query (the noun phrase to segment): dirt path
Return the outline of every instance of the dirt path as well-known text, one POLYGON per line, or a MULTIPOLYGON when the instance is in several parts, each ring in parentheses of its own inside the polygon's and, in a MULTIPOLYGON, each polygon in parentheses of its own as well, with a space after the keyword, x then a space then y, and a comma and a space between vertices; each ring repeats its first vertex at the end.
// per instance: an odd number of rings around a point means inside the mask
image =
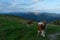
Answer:
POLYGON ((56 34, 52 34, 48 35, 49 39, 52 40, 57 40, 55 39, 59 36, 57 35, 60 35, 60 33, 54 33, 56 34))

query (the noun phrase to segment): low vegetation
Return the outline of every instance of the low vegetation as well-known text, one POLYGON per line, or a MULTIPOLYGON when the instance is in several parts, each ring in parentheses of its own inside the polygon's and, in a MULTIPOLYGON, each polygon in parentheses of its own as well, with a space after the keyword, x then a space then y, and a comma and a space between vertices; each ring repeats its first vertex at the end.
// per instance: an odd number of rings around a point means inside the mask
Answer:
MULTIPOLYGON (((35 37, 37 36, 37 23, 36 21, 33 25, 27 26, 28 24, 25 23, 29 20, 24 19, 20 17, 13 16, 1 15, 0 16, 0 40, 49 40, 49 38, 47 36, 44 38, 40 36, 39 37, 35 37)), ((60 32, 60 27, 59 26, 55 26, 49 25, 48 24, 46 33, 47 35, 55 33, 60 32)), ((59 36, 58 39, 60 39, 59 36)))

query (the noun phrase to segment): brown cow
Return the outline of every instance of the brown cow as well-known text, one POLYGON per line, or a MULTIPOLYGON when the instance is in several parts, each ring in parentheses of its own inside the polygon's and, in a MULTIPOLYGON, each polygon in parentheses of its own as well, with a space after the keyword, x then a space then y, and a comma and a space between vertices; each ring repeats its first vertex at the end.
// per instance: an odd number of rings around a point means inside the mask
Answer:
POLYGON ((33 20, 28 20, 27 23, 28 25, 26 26, 29 26, 33 24, 33 20))
POLYGON ((28 24, 32 24, 33 22, 34 21, 30 20, 26 23, 28 24))
POLYGON ((42 21, 44 22, 39 22, 38 25, 38 32, 37 36, 39 36, 40 33, 41 35, 41 36, 45 37, 45 31, 46 25, 46 21, 42 21))

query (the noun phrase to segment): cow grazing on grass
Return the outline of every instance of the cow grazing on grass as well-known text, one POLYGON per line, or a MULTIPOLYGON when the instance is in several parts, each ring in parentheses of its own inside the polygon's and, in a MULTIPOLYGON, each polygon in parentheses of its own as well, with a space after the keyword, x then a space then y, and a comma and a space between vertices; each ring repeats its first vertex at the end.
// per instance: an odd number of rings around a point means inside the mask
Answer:
POLYGON ((32 25, 33 24, 33 20, 28 20, 27 22, 28 26, 32 25))
POLYGON ((26 23, 29 25, 30 25, 34 22, 31 20, 30 20, 26 23))
POLYGON ((32 24, 33 22, 34 21, 30 20, 26 23, 28 24, 32 24))
POLYGON ((44 22, 39 22, 38 25, 38 32, 37 36, 39 36, 39 34, 44 37, 45 37, 45 31, 46 25, 46 21, 42 21, 44 22))

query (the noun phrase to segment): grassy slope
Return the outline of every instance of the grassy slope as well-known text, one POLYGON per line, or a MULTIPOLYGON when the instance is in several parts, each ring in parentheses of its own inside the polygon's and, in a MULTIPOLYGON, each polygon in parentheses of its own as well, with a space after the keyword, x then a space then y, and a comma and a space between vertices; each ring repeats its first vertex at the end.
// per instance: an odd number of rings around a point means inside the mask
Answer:
MULTIPOLYGON (((26 19, 21 18, 13 16, 10 16, 0 15, 0 40, 43 40, 41 39, 46 40, 48 40, 48 37, 44 38, 41 37, 41 36, 37 38, 36 36, 37 34, 37 24, 35 22, 32 26, 28 27, 25 23, 27 21, 26 19), (23 23, 23 22, 24 22, 24 23, 23 23)), ((48 25, 47 34, 56 33, 56 32, 60 32, 60 27, 58 26, 56 26, 48 25)), ((60 39, 60 38, 59 37, 59 39, 60 39)))

